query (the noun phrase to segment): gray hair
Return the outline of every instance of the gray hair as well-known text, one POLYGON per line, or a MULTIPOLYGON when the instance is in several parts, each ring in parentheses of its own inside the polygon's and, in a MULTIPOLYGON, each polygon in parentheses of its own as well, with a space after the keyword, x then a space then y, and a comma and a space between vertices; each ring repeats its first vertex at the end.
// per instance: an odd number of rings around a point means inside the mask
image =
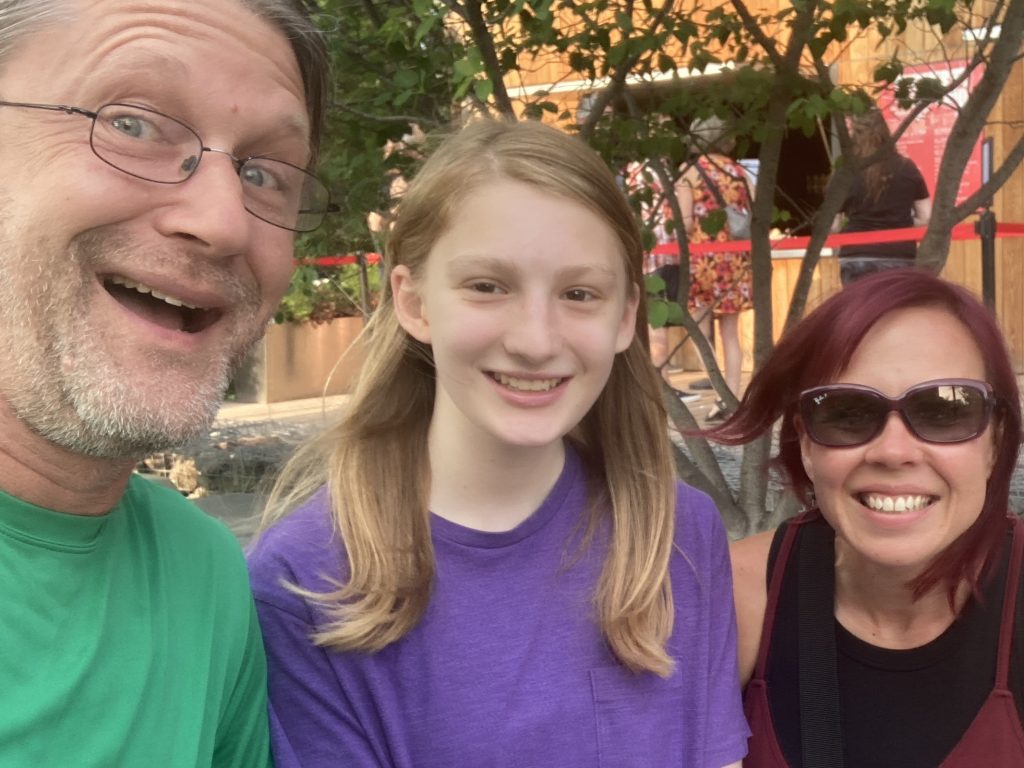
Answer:
POLYGON ((320 144, 331 93, 330 60, 322 35, 312 22, 308 10, 300 0, 240 0, 243 5, 278 28, 290 43, 297 60, 304 85, 306 103, 311 125, 311 144, 315 158, 320 144))
POLYGON ((720 152, 724 154, 730 154, 735 147, 736 142, 729 125, 721 118, 715 115, 704 118, 697 118, 690 124, 691 150, 693 154, 703 154, 709 152, 720 152))
POLYGON ((29 34, 48 24, 69 20, 72 16, 69 4, 64 0, 0 0, 0 66, 19 40, 29 34))
MULTIPOLYGON (((277 27, 290 43, 297 60, 304 86, 304 94, 311 125, 311 145, 315 156, 319 147, 330 94, 329 57, 322 36, 310 20, 308 12, 300 0, 239 0, 242 5, 277 27)), ((73 15, 72 4, 66 0, 0 0, 0 67, 21 39, 49 24, 71 21, 73 15)))

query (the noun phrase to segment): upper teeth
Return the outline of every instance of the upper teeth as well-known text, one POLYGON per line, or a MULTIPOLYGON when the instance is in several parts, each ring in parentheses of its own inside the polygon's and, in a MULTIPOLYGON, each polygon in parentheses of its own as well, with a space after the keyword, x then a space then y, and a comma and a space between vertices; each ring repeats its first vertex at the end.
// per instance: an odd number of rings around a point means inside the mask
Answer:
POLYGON ((877 511, 890 512, 916 511, 930 504, 930 497, 922 495, 890 496, 871 494, 864 494, 863 503, 870 508, 877 511))
POLYGON ((181 300, 165 294, 144 284, 125 278, 116 276, 109 279, 109 282, 120 285, 144 294, 150 294, 153 298, 161 300, 175 307, 185 307, 191 309, 198 309, 198 307, 187 303, 181 300))
POLYGON ((547 391, 556 386, 560 383, 561 379, 524 379, 512 377, 498 372, 494 377, 503 385, 510 388, 528 391, 536 391, 540 392, 547 391))

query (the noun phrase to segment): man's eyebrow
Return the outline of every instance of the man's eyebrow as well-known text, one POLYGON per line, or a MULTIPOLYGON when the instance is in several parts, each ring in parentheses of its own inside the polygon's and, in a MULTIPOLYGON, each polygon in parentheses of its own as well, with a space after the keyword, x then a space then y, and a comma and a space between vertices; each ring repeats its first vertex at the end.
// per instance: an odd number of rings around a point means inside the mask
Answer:
MULTIPOLYGON (((116 57, 115 62, 119 70, 132 72, 132 82, 138 82, 144 85, 165 86, 168 76, 178 77, 187 82, 193 82, 193 73, 191 67, 179 58, 159 52, 145 49, 132 49, 116 57)), ((272 131, 268 132, 270 139, 296 140, 301 142, 308 155, 312 155, 310 123, 307 114, 293 113, 281 117, 276 122, 272 131)), ((179 115, 170 115, 179 119, 179 115)))
POLYGON ((309 122, 305 115, 301 115, 295 113, 285 116, 280 120, 272 133, 276 136, 279 134, 287 139, 294 138, 302 142, 307 149, 311 151, 310 143, 311 139, 311 132, 309 122))

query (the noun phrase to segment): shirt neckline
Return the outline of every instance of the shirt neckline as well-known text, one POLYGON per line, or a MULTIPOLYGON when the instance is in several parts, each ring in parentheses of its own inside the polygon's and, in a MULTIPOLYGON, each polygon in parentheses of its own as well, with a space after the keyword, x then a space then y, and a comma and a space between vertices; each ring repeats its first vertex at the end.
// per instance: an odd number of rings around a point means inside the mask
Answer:
POLYGON ((581 462, 579 456, 567 441, 565 449, 565 459, 561 473, 542 503, 534 512, 517 526, 507 531, 496 532, 482 531, 464 526, 431 513, 431 526, 433 534, 439 538, 469 547, 491 549, 512 546, 535 534, 555 518, 579 475, 581 462))
POLYGON ((79 515, 54 511, 25 501, 0 490, 0 534, 33 546, 52 550, 81 553, 91 552, 98 546, 102 533, 111 520, 121 513, 121 502, 109 512, 99 515, 79 515))

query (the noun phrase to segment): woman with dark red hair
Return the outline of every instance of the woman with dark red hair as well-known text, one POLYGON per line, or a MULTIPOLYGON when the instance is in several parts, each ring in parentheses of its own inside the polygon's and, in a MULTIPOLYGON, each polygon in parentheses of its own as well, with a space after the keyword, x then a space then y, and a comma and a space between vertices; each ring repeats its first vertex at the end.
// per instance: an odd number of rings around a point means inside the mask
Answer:
POLYGON ((777 464, 808 510, 777 529, 736 542, 732 552, 746 712, 753 732, 746 768, 768 766, 996 767, 1024 765, 1024 657, 1020 600, 1024 524, 1008 513, 1009 486, 1021 438, 1021 405, 1013 366, 993 315, 967 290, 920 271, 894 270, 868 276, 827 301, 784 337, 753 379, 736 414, 709 435, 725 444, 745 443, 766 432, 781 418, 777 464))

